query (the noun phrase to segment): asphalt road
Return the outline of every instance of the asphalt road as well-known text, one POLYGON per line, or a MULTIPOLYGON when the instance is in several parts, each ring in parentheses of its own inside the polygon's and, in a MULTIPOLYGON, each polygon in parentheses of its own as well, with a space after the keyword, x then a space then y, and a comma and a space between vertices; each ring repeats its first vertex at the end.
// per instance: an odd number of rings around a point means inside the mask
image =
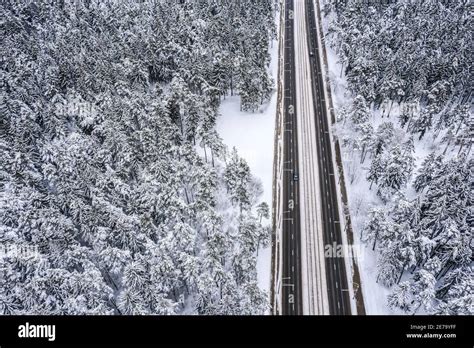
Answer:
MULTIPOLYGON (((308 60, 295 57, 295 41, 294 0, 285 0, 284 65, 283 83, 284 91, 283 179, 282 191, 283 207, 282 250, 282 285, 281 298, 283 315, 303 315, 303 294, 313 294, 321 290, 316 290, 322 279, 326 283, 328 304, 317 304, 321 308, 326 307, 331 315, 350 315, 351 310, 344 257, 305 256, 306 262, 312 263, 305 267, 306 274, 302 274, 302 248, 307 251, 316 250, 312 243, 317 244, 316 237, 322 233, 324 245, 342 246, 341 226, 339 219, 339 212, 329 129, 322 73, 319 52, 313 0, 295 0, 304 2, 305 8, 299 7, 299 13, 305 12, 306 34, 299 33, 297 40, 307 40, 307 50, 308 60), (300 69, 299 77, 306 69, 307 60, 309 64, 311 89, 298 89, 301 95, 297 95, 297 90, 296 69, 300 69), (303 166, 308 172, 298 172, 299 164, 299 144, 306 156, 316 157, 317 176, 312 169, 311 162, 304 156, 303 166), (302 238, 300 203, 300 199, 304 200, 305 210, 303 216, 305 220, 312 216, 311 220, 303 221, 306 227, 304 238, 302 238), (298 115, 297 105, 306 105, 303 109, 315 115, 298 115), (304 145, 298 143, 298 125, 303 132, 304 145), (300 181, 305 174, 303 188, 305 192, 300 192, 300 181), (303 284, 313 289, 302 289, 303 284), (307 129, 308 125, 314 125, 314 129, 307 129), (305 103, 314 104, 309 109, 305 103), (319 190, 315 190, 313 185, 319 185, 319 190), (316 195, 318 204, 313 203, 316 195), (314 121, 306 122, 313 117, 314 121), (310 280, 302 282, 302 278, 310 280)), ((320 302, 326 296, 316 296, 320 302)), ((313 295, 307 295, 312 296, 308 303, 315 300, 313 295)), ((320 309, 317 313, 328 313, 320 309)))
MULTIPOLYGON (((316 120, 316 139, 318 151, 321 200, 324 244, 342 246, 341 228, 335 178, 331 147, 331 142, 324 90, 322 67, 318 44, 319 37, 316 29, 315 10, 313 0, 306 0, 306 13, 307 35, 310 58, 313 100, 316 120)), ((330 314, 339 315, 351 315, 351 310, 344 257, 325 257, 329 305, 330 314)))
POLYGON ((283 158, 284 162, 283 185, 283 242, 282 248, 283 252, 282 293, 282 315, 297 315, 302 314, 301 277, 301 248, 299 204, 298 162, 297 122, 295 72, 294 37, 294 22, 292 18, 293 10, 293 0, 286 0, 285 7, 285 28, 284 51, 284 94, 284 135, 283 158))

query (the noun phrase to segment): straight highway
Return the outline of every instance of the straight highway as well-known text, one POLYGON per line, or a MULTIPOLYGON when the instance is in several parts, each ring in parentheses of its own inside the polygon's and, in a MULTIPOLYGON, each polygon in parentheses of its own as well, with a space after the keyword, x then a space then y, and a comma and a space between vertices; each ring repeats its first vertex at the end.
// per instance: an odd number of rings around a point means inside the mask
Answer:
POLYGON ((283 56, 283 121, 282 201, 281 256, 282 269, 280 283, 282 291, 275 291, 281 295, 281 315, 320 314, 351 315, 351 308, 345 262, 344 258, 334 253, 331 258, 324 255, 325 246, 342 246, 343 244, 332 152, 330 124, 327 115, 322 66, 319 51, 319 37, 316 27, 315 10, 313 0, 285 0, 284 7, 283 56))

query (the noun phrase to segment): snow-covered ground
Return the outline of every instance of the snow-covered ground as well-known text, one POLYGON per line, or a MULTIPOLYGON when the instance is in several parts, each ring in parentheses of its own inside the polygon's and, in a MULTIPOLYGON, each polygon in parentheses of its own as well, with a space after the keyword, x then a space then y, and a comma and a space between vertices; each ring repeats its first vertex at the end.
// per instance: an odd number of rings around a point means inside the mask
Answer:
MULTIPOLYGON (((220 109, 221 115, 217 121, 217 130, 226 145, 231 149, 235 146, 240 156, 246 160, 251 170, 252 175, 261 180, 264 192, 261 200, 267 202, 270 207, 272 206, 272 192, 274 136, 277 96, 276 89, 278 62, 278 41, 274 40, 271 44, 271 62, 269 68, 275 84, 275 88, 269 102, 261 106, 258 113, 240 112, 240 96, 227 97, 222 103, 220 109)), ((269 293, 270 287, 271 263, 271 247, 259 249, 257 268, 259 287, 269 293)), ((278 24, 279 14, 276 14, 276 21, 278 24)), ((270 223, 270 219, 265 223, 270 223)))
MULTIPOLYGON (((358 157, 346 152, 346 149, 341 148, 343 155, 343 163, 351 215, 351 220, 354 233, 354 244, 360 246, 360 251, 358 262, 363 294, 365 309, 367 314, 392 314, 386 304, 386 299, 391 290, 376 282, 377 273, 376 260, 376 253, 372 251, 370 247, 361 243, 360 238, 360 232, 364 225, 367 215, 368 209, 380 203, 374 191, 369 190, 369 185, 361 171, 358 157)), ((351 98, 346 89, 347 83, 344 76, 341 77, 341 68, 336 55, 329 45, 326 46, 332 97, 336 115, 341 108, 350 104, 351 98)), ((323 17, 323 24, 324 30, 326 30, 325 21, 323 17)))
MULTIPOLYGON (((367 314, 392 314, 386 303, 387 296, 391 290, 376 282, 377 273, 376 262, 376 253, 371 250, 368 246, 362 244, 360 240, 360 232, 365 222, 368 209, 380 203, 374 192, 369 190, 369 185, 365 178, 363 171, 359 164, 358 157, 346 152, 346 149, 341 148, 343 159, 344 171, 348 194, 349 205, 354 235, 354 243, 355 247, 359 246, 358 263, 362 286, 365 309, 367 314), (353 173, 355 180, 350 180, 353 173)), ((326 46, 327 58, 333 105, 335 109, 336 117, 338 112, 341 108, 350 104, 352 98, 347 90, 347 83, 343 74, 341 77, 341 66, 335 53, 327 44, 326 46)), ((323 29, 326 34, 327 28, 327 19, 322 14, 323 29)), ((340 133, 341 129, 336 129, 336 134, 340 133)), ((322 6, 321 0, 319 5, 322 6)))
MULTIPOLYGON (((354 233, 354 244, 360 246, 360 257, 358 261, 361 277, 363 295, 367 314, 404 314, 400 312, 390 310, 387 305, 387 296, 391 293, 390 289, 376 282, 377 274, 377 253, 371 250, 371 247, 361 242, 360 233, 366 222, 369 209, 384 205, 376 194, 376 189, 369 190, 370 183, 365 179, 370 165, 370 159, 366 158, 365 163, 360 164, 360 153, 352 152, 346 148, 341 148, 343 156, 343 162, 353 229, 354 233)), ((341 71, 341 66, 338 61, 338 57, 328 44, 326 46, 330 81, 333 102, 336 114, 344 107, 349 107, 353 98, 347 90, 347 81, 341 71)), ((421 140, 414 136, 414 153, 415 167, 412 174, 416 174, 422 162, 430 152, 440 147, 441 135, 434 139, 432 132, 427 132, 425 137, 421 140)), ((372 117, 370 122, 375 130, 380 123, 390 121, 394 123, 396 138, 400 143, 409 139, 407 134, 399 129, 396 117, 400 112, 398 106, 394 103, 390 111, 390 117, 382 117, 384 110, 372 111, 372 117)), ((334 129, 340 138, 344 136, 351 137, 350 130, 340 124, 334 129)), ((415 198, 415 193, 410 184, 403 192, 407 198, 415 198)), ((329 18, 323 17, 323 28, 326 33, 329 18)))

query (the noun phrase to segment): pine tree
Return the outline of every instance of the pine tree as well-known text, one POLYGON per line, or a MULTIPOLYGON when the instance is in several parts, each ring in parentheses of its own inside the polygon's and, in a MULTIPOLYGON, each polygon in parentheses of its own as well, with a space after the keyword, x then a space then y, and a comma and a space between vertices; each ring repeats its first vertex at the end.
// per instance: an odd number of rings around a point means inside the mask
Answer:
POLYGON ((429 312, 432 308, 432 302, 435 297, 435 290, 436 280, 432 273, 428 272, 427 270, 421 269, 415 275, 413 281, 413 289, 412 291, 414 295, 414 307, 413 312, 416 313, 422 306, 429 312))
POLYGON ((412 311, 412 305, 413 301, 412 296, 412 291, 410 282, 406 281, 396 286, 392 293, 387 297, 388 303, 389 308, 393 309, 397 308, 401 309, 404 313, 408 313, 412 311))
POLYGON ((377 192, 383 199, 387 199, 387 197, 398 191, 407 184, 412 172, 414 165, 414 160, 412 155, 413 149, 412 143, 403 144, 403 148, 399 146, 395 146, 387 153, 382 154, 382 161, 384 170, 377 180, 377 183, 379 187, 377 192))
POLYGON ((369 119, 369 109, 367 106, 365 98, 361 95, 357 95, 354 99, 353 105, 351 113, 351 121, 356 125, 358 125, 366 123, 369 119))
POLYGON ((419 140, 421 140, 425 134, 432 126, 432 121, 434 116, 437 112, 437 108, 432 105, 430 105, 421 111, 414 120, 412 124, 410 129, 411 133, 416 134, 414 133, 419 133, 419 140))
POLYGON ((377 184, 382 174, 385 167, 384 158, 382 155, 377 155, 379 156, 376 156, 372 159, 370 168, 368 172, 367 179, 371 184, 370 185, 370 190, 375 182, 377 184))
POLYGON ((371 146, 371 149, 375 157, 379 155, 386 150, 393 139, 394 135, 394 128, 393 123, 389 122, 385 122, 380 124, 373 139, 371 146))
MULTIPOLYGON (((218 6, 212 1, 167 1, 139 3, 127 0, 122 4, 90 2, 35 5, 17 2, 1 5, 4 35, 1 73, 3 83, 0 124, 0 241, 26 249, 35 249, 34 254, 9 256, 0 260, 0 313, 11 314, 176 314, 183 311, 216 314, 226 291, 230 294, 223 313, 242 310, 247 314, 262 313, 267 298, 255 289, 256 263, 246 265, 249 281, 238 285, 230 267, 238 241, 233 230, 223 228, 234 221, 223 212, 219 201, 236 200, 244 213, 251 210, 258 191, 254 189, 249 168, 242 159, 237 160, 232 176, 232 196, 225 193, 225 148, 215 128, 221 96, 241 82, 250 85, 247 91, 253 109, 269 96, 273 87, 267 69, 269 61, 268 41, 275 32, 273 2, 231 1, 225 6, 218 6), (194 145, 201 145, 211 158, 201 158, 194 145)), ((269 231, 257 223, 253 241, 263 243, 269 231)), ((252 243, 247 250, 256 251, 252 243)))
POLYGON ((371 145, 373 141, 373 128, 371 124, 369 123, 364 123, 359 125, 357 130, 360 135, 357 140, 358 142, 358 146, 361 152, 361 163, 364 163, 367 152, 371 145))
POLYGON ((418 175, 415 179, 414 183, 414 187, 417 192, 422 191, 433 179, 437 171, 441 167, 443 156, 438 156, 432 151, 425 159, 422 164, 418 175))
POLYGON ((248 166, 244 159, 240 158, 237 153, 237 151, 234 146, 229 163, 227 165, 224 176, 229 194, 232 198, 232 200, 238 204, 241 212, 244 210, 248 209, 250 204, 249 189, 250 180, 251 180, 249 167, 248 166))
POLYGON ((474 283, 472 274, 472 270, 470 270, 460 278, 459 282, 455 283, 450 287, 448 292, 445 297, 446 300, 442 302, 437 310, 436 314, 447 315, 474 315, 474 303, 472 294, 474 290, 474 283))
POLYGON ((259 219, 260 224, 262 220, 262 218, 268 219, 270 215, 269 216, 270 212, 268 204, 266 202, 262 202, 258 205, 257 206, 257 212, 259 219))
POLYGON ((373 240, 372 250, 375 250, 376 244, 380 235, 384 235, 386 234, 385 230, 389 227, 386 225, 387 221, 385 213, 382 209, 378 208, 374 208, 369 211, 369 219, 367 223, 363 229, 361 233, 362 237, 361 239, 365 242, 372 242, 373 240))
POLYGON ((465 3, 443 2, 390 2, 374 6, 353 2, 348 7, 344 2, 332 1, 324 5, 324 13, 330 13, 326 40, 336 53, 347 82, 347 94, 354 96, 353 105, 360 104, 363 97, 368 109, 366 119, 359 113, 348 125, 344 109, 337 116, 344 146, 351 155, 354 149, 361 150, 361 163, 368 152, 372 158, 366 176, 371 186, 377 184, 377 194, 388 207, 383 229, 376 230, 372 212, 363 231, 370 243, 376 238, 380 254, 378 258, 378 280, 388 286, 396 283, 410 272, 416 276, 395 289, 389 300, 391 306, 418 313, 423 306, 427 312, 450 314, 472 312, 472 296, 468 297, 469 285, 465 283, 466 271, 462 272, 455 284, 458 289, 453 298, 446 299, 450 282, 439 293, 437 286, 472 262, 472 249, 470 245, 472 221, 470 191, 472 184, 471 174, 472 121, 469 117, 471 93, 469 87, 472 76, 468 44, 471 40, 467 20, 469 10, 465 3), (370 135, 364 122, 356 123, 360 120, 372 120, 367 124, 376 125, 380 118, 396 116, 402 129, 396 129, 390 121, 380 124, 373 135, 370 148, 365 151, 365 141, 370 135), (421 149, 428 146, 432 152, 422 163, 413 182, 410 178, 421 149), (410 135, 418 135, 415 141, 410 135))

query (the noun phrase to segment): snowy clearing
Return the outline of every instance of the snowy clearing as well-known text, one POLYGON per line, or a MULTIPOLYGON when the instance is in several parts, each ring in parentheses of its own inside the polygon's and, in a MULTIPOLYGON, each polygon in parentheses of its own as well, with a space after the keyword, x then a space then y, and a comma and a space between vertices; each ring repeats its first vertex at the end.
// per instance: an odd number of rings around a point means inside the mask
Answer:
MULTIPOLYGON (((271 61, 269 69, 274 80, 275 88, 269 102, 262 105, 257 113, 240 112, 240 97, 236 95, 226 98, 222 103, 220 109, 220 116, 217 121, 217 130, 226 145, 231 149, 236 147, 240 156, 246 160, 251 170, 253 176, 261 180, 264 191, 261 200, 268 203, 271 207, 272 200, 273 153, 275 121, 277 97, 276 89, 278 62, 278 40, 273 40, 271 48, 271 61)), ((270 287, 271 261, 271 246, 259 250, 257 267, 259 287, 269 293, 270 287)), ((274 17, 279 18, 279 13, 274 17)))

